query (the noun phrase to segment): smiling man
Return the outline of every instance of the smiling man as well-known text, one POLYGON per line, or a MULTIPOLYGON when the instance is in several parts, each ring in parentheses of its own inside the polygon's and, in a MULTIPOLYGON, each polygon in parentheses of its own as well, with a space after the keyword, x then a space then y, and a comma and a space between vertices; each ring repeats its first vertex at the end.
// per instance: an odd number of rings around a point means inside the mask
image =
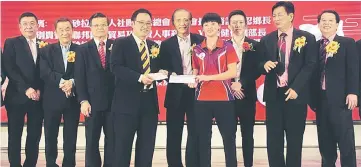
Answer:
POLYGON ((319 59, 318 63, 318 67, 315 72, 315 76, 312 83, 314 100, 313 105, 317 115, 319 148, 322 158, 322 166, 334 166, 337 159, 337 146, 339 147, 342 166, 352 167, 356 167, 356 160, 355 145, 354 130, 352 116, 352 111, 357 105, 359 90, 359 57, 354 39, 336 35, 338 24, 340 20, 340 16, 336 11, 330 10, 324 10, 318 17, 318 26, 322 33, 322 39, 317 42, 317 46, 319 49, 318 55, 319 59))
POLYGON ((80 113, 79 105, 74 95, 74 91, 75 87, 74 82, 74 72, 75 52, 78 47, 77 44, 72 43, 73 26, 71 21, 67 18, 61 18, 55 21, 55 31, 59 41, 56 43, 46 46, 40 56, 40 75, 44 82, 44 97, 43 101, 44 115, 45 143, 46 166, 53 167, 59 166, 56 163, 58 151, 57 144, 58 146, 57 138, 62 117, 64 121, 63 137, 65 136, 63 145, 64 155, 62 166, 75 167, 76 163, 75 155, 76 151, 77 132, 80 113))
MULTIPOLYGON (((166 116, 167 124, 167 159, 169 167, 182 167, 181 145, 185 115, 187 119, 187 131, 188 133, 185 159, 186 159, 186 167, 199 167, 196 156, 196 146, 194 120, 194 88, 190 88, 185 84, 180 84, 168 83, 165 100, 165 108, 167 108, 166 116)), ((190 29, 192 17, 191 13, 185 9, 178 9, 173 12, 172 18, 172 22, 177 32, 177 34, 170 38, 162 42, 160 50, 161 67, 173 75, 191 75, 192 73, 191 57, 192 51, 192 46, 199 44, 204 38, 203 36, 196 34, 190 33, 190 29)))
POLYGON ((305 128, 305 124, 307 113, 307 107, 309 95, 309 82, 317 60, 315 42, 315 38, 312 34, 294 28, 293 25, 295 9, 293 4, 290 2, 279 1, 272 7, 273 21, 277 30, 272 32, 261 39, 260 44, 261 54, 262 60, 259 67, 261 72, 265 75, 264 92, 263 100, 266 104, 267 145, 268 157, 270 167, 301 167, 303 136, 305 128), (287 149, 286 162, 284 156, 284 137, 286 137, 287 143, 287 149))

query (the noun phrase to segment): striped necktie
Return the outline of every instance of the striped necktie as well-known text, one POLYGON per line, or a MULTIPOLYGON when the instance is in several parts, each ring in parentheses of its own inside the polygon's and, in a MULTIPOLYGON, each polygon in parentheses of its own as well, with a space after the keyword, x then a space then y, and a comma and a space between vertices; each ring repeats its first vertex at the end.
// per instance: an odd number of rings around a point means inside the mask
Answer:
POLYGON ((142 65, 144 75, 145 74, 149 74, 151 70, 150 69, 150 64, 149 55, 148 57, 146 50, 145 43, 143 40, 140 44, 140 50, 142 65))

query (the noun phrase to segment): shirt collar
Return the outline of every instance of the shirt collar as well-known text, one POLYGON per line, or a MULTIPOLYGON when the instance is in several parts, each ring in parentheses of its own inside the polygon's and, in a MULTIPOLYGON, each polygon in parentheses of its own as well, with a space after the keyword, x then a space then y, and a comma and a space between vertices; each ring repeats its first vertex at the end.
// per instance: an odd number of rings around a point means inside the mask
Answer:
POLYGON ((71 45, 71 41, 70 43, 64 46, 63 44, 62 46, 59 42, 60 47, 63 49, 69 50, 71 45))
POLYGON ((278 36, 279 38, 282 33, 286 33, 288 37, 292 35, 293 33, 293 31, 294 29, 292 25, 286 32, 281 32, 283 31, 278 30, 278 36))
MULTIPOLYGON (((142 40, 138 37, 132 33, 132 35, 136 42, 139 47, 140 44, 143 40, 142 40)), ((147 44, 146 39, 144 41, 145 43, 146 44, 147 44)))
MULTIPOLYGON (((94 38, 94 40, 96 44, 97 47, 99 47, 100 40, 98 40, 94 38)), ((102 42, 104 42, 104 46, 106 46, 107 39, 102 42)))
MULTIPOLYGON (((224 46, 224 42, 223 41, 219 36, 216 43, 216 48, 214 49, 219 48, 220 48, 224 46)), ((202 49, 203 48, 207 48, 206 39, 206 37, 201 44, 202 49)))
POLYGON ((190 42, 191 38, 190 40, 190 34, 188 34, 188 36, 184 38, 181 37, 177 35, 178 42, 184 41, 189 42, 190 42))
POLYGON ((331 37, 325 38, 326 37, 322 36, 321 40, 324 39, 328 39, 329 41, 333 41, 336 35, 336 32, 335 34, 330 36, 331 37))

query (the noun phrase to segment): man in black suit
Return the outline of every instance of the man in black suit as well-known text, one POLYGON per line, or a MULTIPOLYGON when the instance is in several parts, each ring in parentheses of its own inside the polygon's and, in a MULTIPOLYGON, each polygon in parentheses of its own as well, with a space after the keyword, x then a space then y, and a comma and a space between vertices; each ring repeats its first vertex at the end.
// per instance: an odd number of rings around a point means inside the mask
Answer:
POLYGON ((265 75, 264 92, 264 97, 263 99, 266 103, 266 114, 267 144, 268 158, 270 167, 301 167, 303 136, 305 128, 305 122, 307 114, 307 108, 309 92, 309 83, 313 70, 315 67, 317 58, 316 54, 315 38, 312 34, 294 28, 292 24, 294 19, 294 5, 290 2, 281 1, 276 3, 272 9, 274 23, 278 30, 274 31, 262 38, 260 42, 261 56, 263 60, 260 64, 260 70, 265 75), (287 145, 287 157, 285 163, 284 152, 284 131, 286 135, 287 145))
POLYGON ((358 57, 355 41, 351 38, 343 37, 336 35, 338 24, 341 18, 336 11, 330 10, 324 10, 318 17, 318 25, 322 35, 322 39, 317 42, 316 46, 319 47, 318 62, 318 67, 315 72, 312 82, 312 96, 314 96, 311 107, 316 111, 318 130, 319 149, 322 157, 322 166, 327 167, 334 166, 337 159, 337 144, 339 148, 342 166, 352 167, 356 167, 356 160, 355 145, 354 130, 352 116, 352 111, 357 105, 357 97, 359 93, 359 55, 358 57))
MULTIPOLYGON (((193 105, 194 101, 195 92, 194 88, 190 88, 185 84, 179 84, 169 83, 167 87, 165 99, 165 108, 167 108, 166 116, 167 124, 167 159, 169 167, 183 167, 181 152, 181 145, 185 114, 187 117, 187 129, 188 133, 186 149, 186 167, 198 166, 196 155, 196 143, 195 134, 193 105)), ((202 42, 204 38, 203 36, 196 34, 190 33, 190 27, 192 18, 192 14, 188 11, 184 9, 176 9, 172 15, 172 22, 178 34, 162 42, 160 50, 161 67, 173 75, 192 75, 191 52, 193 46, 202 42)))
POLYGON ((8 121, 8 156, 11 167, 17 167, 21 166, 21 139, 23 130, 25 114, 27 117, 27 128, 26 151, 25 150, 26 158, 23 165, 24 167, 31 166, 31 167, 36 166, 38 157, 39 148, 39 144, 42 132, 43 112, 41 105, 43 85, 42 81, 40 78, 39 57, 40 48, 47 44, 36 38, 36 33, 38 29, 38 19, 33 13, 25 12, 19 18, 19 28, 22 35, 17 37, 7 39, 4 45, 3 62, 5 70, 9 79, 9 82, 6 90, 5 105, 7 111, 8 121))
POLYGON ((45 143, 46 167, 58 167, 56 161, 58 152, 57 145, 57 138, 62 117, 64 122, 63 134, 64 138, 63 148, 64 152, 64 156, 62 166, 75 167, 76 161, 75 152, 76 154, 76 148, 77 134, 80 112, 80 106, 74 95, 74 91, 75 87, 74 82, 74 72, 75 52, 78 46, 78 45, 71 42, 73 30, 72 23, 68 18, 61 18, 55 21, 55 31, 58 37, 59 42, 46 46, 43 50, 40 57, 40 75, 44 82, 44 97, 43 101, 44 117, 45 143))
POLYGON ((102 166, 101 158, 99 150, 99 141, 102 128, 105 136, 104 143, 104 167, 108 167, 111 166, 114 148, 113 141, 113 132, 112 115, 110 110, 114 88, 114 77, 110 70, 110 57, 113 40, 107 39, 109 20, 103 13, 95 13, 89 19, 91 31, 94 38, 88 42, 80 46, 77 53, 75 64, 75 81, 77 97, 81 105, 81 113, 85 116, 86 150, 85 167, 98 167, 102 166))
POLYGON ((150 12, 145 9, 137 9, 131 17, 133 33, 128 37, 116 39, 111 56, 111 70, 115 76, 115 91, 112 106, 112 111, 114 114, 114 121, 115 139, 115 153, 116 157, 114 157, 113 167, 129 167, 131 157, 133 140, 135 133, 137 133, 135 159, 135 167, 139 167, 152 166, 152 161, 154 150, 155 141, 159 109, 158 105, 157 86, 149 74, 159 72, 159 46, 153 41, 146 39, 151 29, 152 23, 152 17, 150 12))
POLYGON ((256 84, 255 82, 260 75, 260 73, 256 70, 254 70, 254 67, 258 66, 260 58, 256 51, 258 51, 258 42, 247 37, 245 37, 245 32, 247 25, 246 15, 243 11, 239 10, 234 10, 228 15, 229 23, 228 27, 232 32, 232 39, 228 40, 228 42, 231 42, 236 51, 238 58, 240 61, 237 65, 237 78, 233 79, 231 87, 233 91, 236 98, 235 103, 236 118, 240 121, 240 125, 242 138, 242 145, 244 165, 246 167, 252 167, 253 165, 254 137, 253 139, 254 126, 255 122, 256 104, 257 97, 256 90, 256 84))

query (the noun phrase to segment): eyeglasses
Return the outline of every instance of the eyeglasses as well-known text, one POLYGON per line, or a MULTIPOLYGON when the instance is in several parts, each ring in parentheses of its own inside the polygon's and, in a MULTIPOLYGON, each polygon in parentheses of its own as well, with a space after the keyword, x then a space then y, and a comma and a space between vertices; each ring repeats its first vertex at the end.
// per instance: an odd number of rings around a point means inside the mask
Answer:
POLYGON ((96 25, 92 25, 92 27, 97 28, 101 27, 100 28, 108 27, 108 25, 106 24, 94 24, 96 25))
POLYGON ((146 26, 145 25, 149 27, 150 26, 152 26, 152 22, 136 21, 137 22, 142 26, 146 26))

